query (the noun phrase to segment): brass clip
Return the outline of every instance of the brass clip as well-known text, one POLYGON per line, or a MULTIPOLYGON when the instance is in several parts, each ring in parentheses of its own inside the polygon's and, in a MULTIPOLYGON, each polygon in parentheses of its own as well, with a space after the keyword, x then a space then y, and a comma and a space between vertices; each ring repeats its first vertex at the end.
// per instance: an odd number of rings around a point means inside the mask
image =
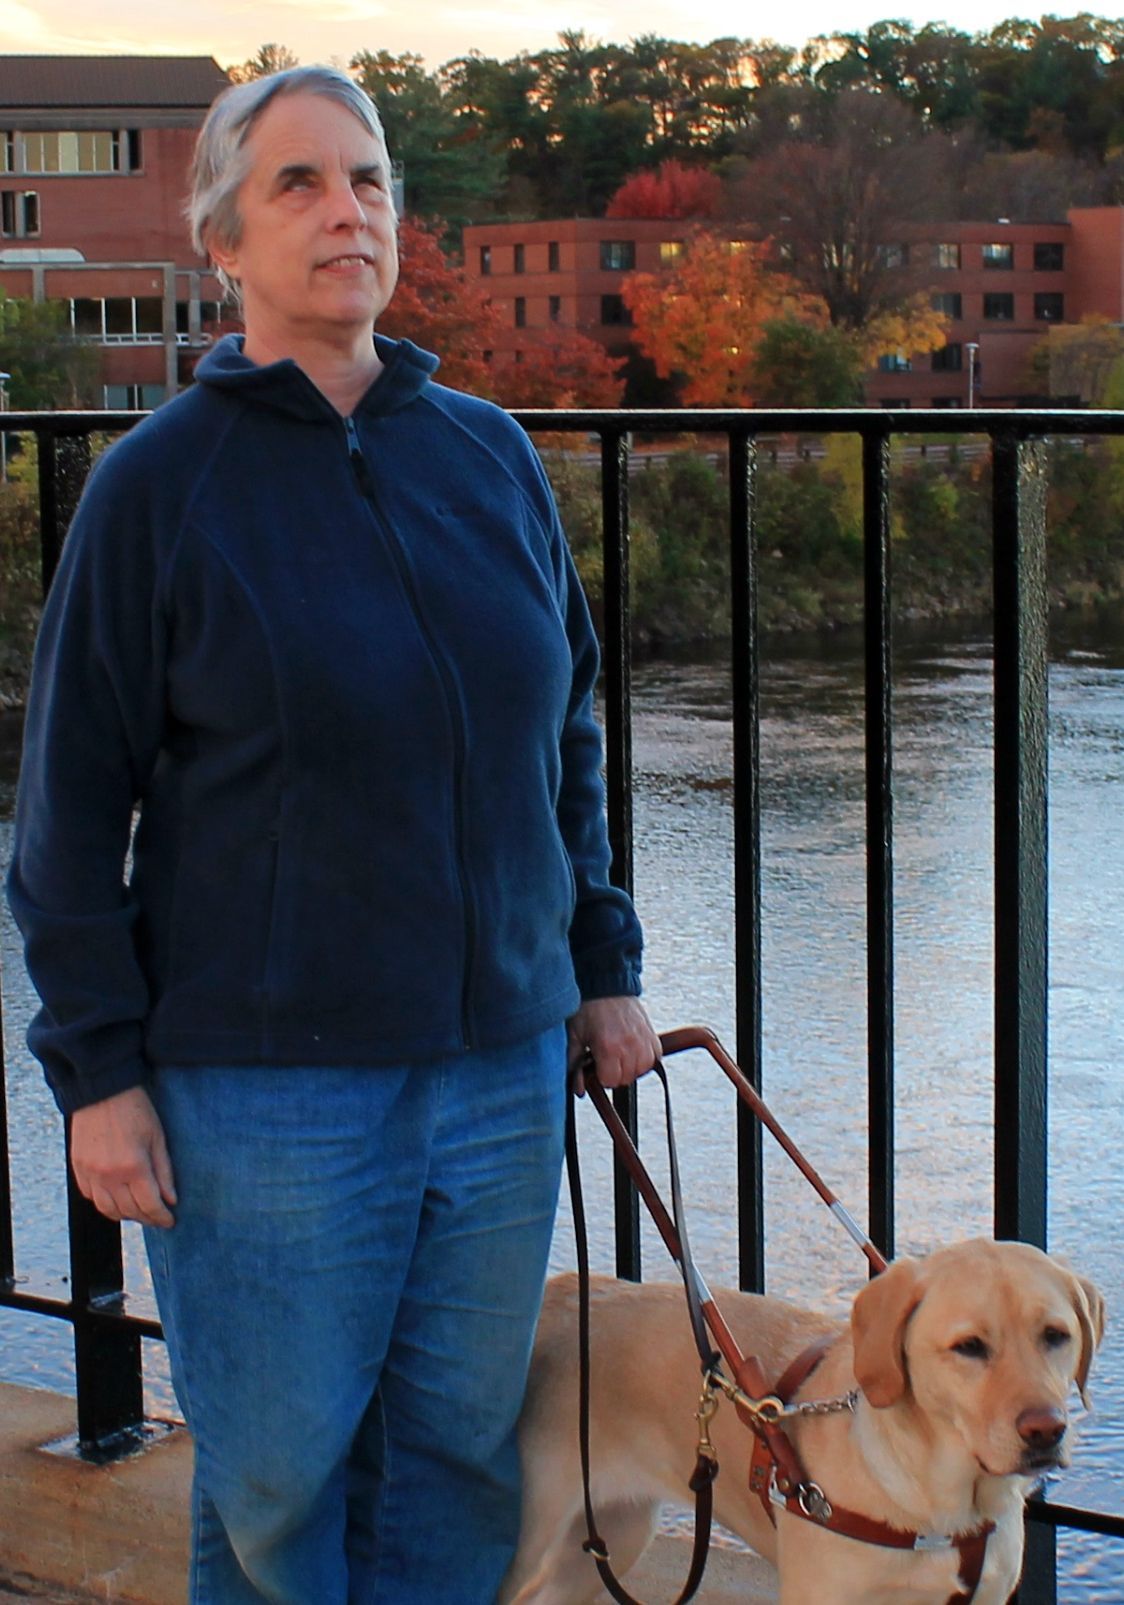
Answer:
POLYGON ((719 1402, 715 1389, 713 1375, 709 1373, 705 1376, 695 1416, 699 1431, 697 1450, 698 1456, 714 1461, 718 1459, 709 1434, 709 1423, 717 1411, 719 1402))

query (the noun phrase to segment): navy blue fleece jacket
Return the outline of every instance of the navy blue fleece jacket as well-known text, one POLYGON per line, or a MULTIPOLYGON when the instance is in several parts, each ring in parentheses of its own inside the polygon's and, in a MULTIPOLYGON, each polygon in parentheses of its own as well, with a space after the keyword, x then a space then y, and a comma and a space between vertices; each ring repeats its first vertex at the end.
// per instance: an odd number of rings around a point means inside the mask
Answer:
POLYGON ((516 1042, 568 1017, 584 998, 639 992, 640 928, 629 900, 609 885, 598 732, 590 706, 597 665, 595 639, 544 474, 529 441, 500 409, 432 382, 436 360, 407 342, 376 341, 385 367, 349 421, 342 418, 293 362, 256 368, 230 336, 199 364, 197 384, 119 441, 94 468, 46 608, 33 675, 9 894, 42 1006, 28 1037, 65 1112, 144 1082, 152 1064, 380 1064, 516 1042), (140 804, 129 872, 124 874, 134 808, 140 804))

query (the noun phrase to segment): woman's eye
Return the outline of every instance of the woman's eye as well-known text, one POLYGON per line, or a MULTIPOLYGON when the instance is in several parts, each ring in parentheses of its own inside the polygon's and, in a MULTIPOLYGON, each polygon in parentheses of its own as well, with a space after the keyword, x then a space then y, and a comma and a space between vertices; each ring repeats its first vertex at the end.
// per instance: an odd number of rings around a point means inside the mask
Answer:
POLYGON ((988 1345, 979 1336, 971 1336, 958 1341, 952 1345, 952 1352, 967 1358, 978 1360, 986 1360, 989 1356, 988 1345))

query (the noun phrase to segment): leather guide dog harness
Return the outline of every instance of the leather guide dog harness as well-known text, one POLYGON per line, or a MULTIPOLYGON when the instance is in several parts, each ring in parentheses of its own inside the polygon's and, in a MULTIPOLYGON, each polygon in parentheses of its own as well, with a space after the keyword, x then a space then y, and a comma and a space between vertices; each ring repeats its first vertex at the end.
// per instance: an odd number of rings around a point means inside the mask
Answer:
MULTIPOLYGON (((889 1548, 919 1552, 955 1551, 959 1558, 958 1585, 945 1605, 970 1605, 978 1590, 993 1522, 961 1535, 927 1535, 901 1529, 835 1505, 805 1473, 783 1422, 799 1415, 822 1415, 856 1408, 857 1391, 842 1399, 791 1405, 791 1400, 816 1369, 832 1339, 824 1337, 797 1356, 771 1390, 756 1358, 743 1355, 691 1258, 686 1238, 668 1084, 662 1065, 653 1067, 664 1088, 672 1211, 669 1215, 616 1108, 588 1064, 584 1068, 586 1090, 681 1274, 704 1382, 696 1416, 699 1426, 697 1460, 689 1485, 696 1498, 695 1535, 688 1577, 674 1605, 686 1605, 701 1584, 708 1552, 717 1461, 707 1428, 721 1393, 729 1398, 754 1436, 748 1484, 775 1526, 777 1509, 850 1539, 889 1548), (734 1381, 721 1368, 724 1359, 734 1381)), ((590 1489, 589 1420, 590 1399, 589 1266, 572 1098, 567 1121, 567 1157, 579 1272, 580 1444, 588 1538, 583 1546, 592 1555, 607 1591, 621 1605, 640 1605, 613 1574, 607 1546, 597 1530, 590 1489)), ((712 1032, 704 1028, 687 1028, 661 1036, 664 1057, 694 1046, 706 1049, 730 1078, 740 1097, 773 1135, 862 1250, 876 1275, 887 1263, 792 1142, 712 1032)))

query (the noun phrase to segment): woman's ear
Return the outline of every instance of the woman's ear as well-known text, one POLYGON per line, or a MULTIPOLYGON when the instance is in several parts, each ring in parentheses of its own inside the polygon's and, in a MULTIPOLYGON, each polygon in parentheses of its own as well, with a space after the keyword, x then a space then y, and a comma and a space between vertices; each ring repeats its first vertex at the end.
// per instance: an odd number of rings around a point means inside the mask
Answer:
POLYGON ((869 1402, 876 1408, 884 1408, 896 1402, 904 1393, 907 1383, 904 1347, 905 1328, 909 1317, 920 1301, 923 1292, 919 1262, 908 1258, 897 1261, 871 1281, 857 1296, 852 1306, 851 1321, 856 1379, 869 1402))

